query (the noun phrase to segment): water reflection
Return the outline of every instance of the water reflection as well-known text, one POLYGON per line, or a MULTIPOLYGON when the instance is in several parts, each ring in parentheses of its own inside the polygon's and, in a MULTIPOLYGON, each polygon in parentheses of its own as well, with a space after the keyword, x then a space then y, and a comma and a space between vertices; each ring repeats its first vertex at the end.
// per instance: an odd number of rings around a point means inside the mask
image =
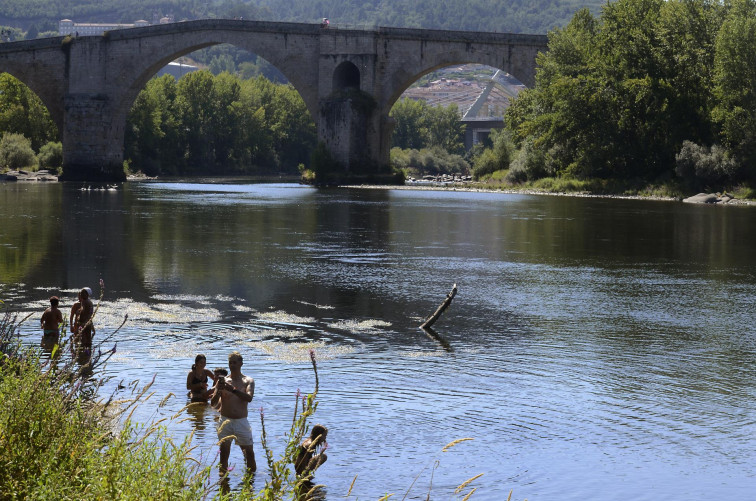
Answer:
POLYGON ((205 429, 208 418, 212 419, 215 415, 215 411, 207 402, 188 402, 186 410, 187 413, 190 418, 190 421, 195 431, 201 434, 205 429))
POLYGON ((446 351, 451 352, 454 350, 449 343, 431 327, 422 327, 423 331, 433 340, 439 343, 446 351))
MULTIPOLYGON (((193 433, 205 465, 217 464, 216 412, 206 407, 183 411, 186 371, 196 353, 206 353, 209 367, 223 364, 230 350, 240 349, 258 388, 249 414, 255 436, 260 437, 259 407, 265 407, 266 427, 275 454, 283 451, 294 393, 314 386, 308 350, 317 352, 321 388, 318 418, 331 428, 329 461, 317 474, 332 499, 344 495, 357 474, 352 495, 372 500, 389 492, 404 493, 425 465, 439 459, 431 497, 445 499, 460 483, 482 472, 474 498, 504 500, 513 487, 518 498, 610 499, 748 497, 754 488, 756 381, 756 337, 753 304, 756 280, 751 254, 756 240, 754 211, 732 207, 696 207, 677 203, 472 193, 313 189, 294 185, 184 184, 127 184, 116 193, 87 193, 63 184, 21 189, 0 185, 2 212, 13 215, 0 228, 0 294, 20 310, 39 312, 42 299, 62 289, 62 304, 70 303, 77 288, 103 277, 109 287, 96 321, 103 333, 116 329, 128 311, 129 321, 117 336, 118 350, 107 367, 119 381, 152 380, 156 396, 183 395, 135 411, 136 419, 182 416, 168 425, 178 439, 193 433), (461 284, 459 296, 428 333, 416 328, 454 282, 461 284), (476 438, 440 455, 441 446, 463 436, 476 438), (655 485, 653 492, 639 494, 638 485, 655 485), (366 451, 378 436, 381 447, 366 451)), ((30 344, 39 344, 39 331, 23 331, 30 344)), ((233 474, 228 488, 236 489, 243 479, 233 474)), ((243 466, 243 458, 233 449, 231 462, 243 466)), ((262 469, 256 477, 261 486, 268 474, 262 469)))

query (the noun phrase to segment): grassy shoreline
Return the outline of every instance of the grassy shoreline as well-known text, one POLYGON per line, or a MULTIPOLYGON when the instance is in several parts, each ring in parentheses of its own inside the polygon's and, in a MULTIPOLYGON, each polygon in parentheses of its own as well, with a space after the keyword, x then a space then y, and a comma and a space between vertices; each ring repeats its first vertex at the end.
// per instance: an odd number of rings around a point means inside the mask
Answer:
MULTIPOLYGON (((585 185, 575 184, 560 184, 532 183, 521 185, 512 185, 501 183, 493 183, 485 182, 445 183, 427 183, 423 182, 407 184, 398 186, 376 185, 348 185, 342 187, 349 188, 372 189, 387 189, 433 191, 450 191, 534 195, 621 199, 678 202, 697 193, 685 193, 676 190, 672 191, 663 187, 648 187, 641 189, 630 189, 611 191, 596 191, 585 189, 585 185)), ((756 206, 756 191, 746 188, 734 190, 735 198, 726 205, 741 205, 756 206)))

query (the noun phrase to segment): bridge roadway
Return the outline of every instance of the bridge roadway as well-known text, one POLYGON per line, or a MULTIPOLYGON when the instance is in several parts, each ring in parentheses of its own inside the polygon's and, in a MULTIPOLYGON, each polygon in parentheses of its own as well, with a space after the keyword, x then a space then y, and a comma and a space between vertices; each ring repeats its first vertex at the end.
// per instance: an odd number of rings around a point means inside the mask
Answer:
POLYGON ((392 28, 358 29, 321 28, 316 24, 288 23, 242 20, 198 20, 110 31, 101 36, 60 37, 0 44, 0 72, 7 72, 28 85, 44 102, 61 133, 64 153, 63 180, 114 181, 123 179, 123 148, 126 117, 138 94, 153 75, 169 62, 199 49, 217 44, 228 43, 258 55, 277 67, 300 93, 317 127, 318 135, 336 160, 344 164, 346 174, 369 171, 386 172, 393 122, 388 113, 403 91, 423 75, 443 67, 467 63, 479 63, 506 71, 528 86, 534 83, 537 53, 547 49, 546 35, 534 35, 392 28))

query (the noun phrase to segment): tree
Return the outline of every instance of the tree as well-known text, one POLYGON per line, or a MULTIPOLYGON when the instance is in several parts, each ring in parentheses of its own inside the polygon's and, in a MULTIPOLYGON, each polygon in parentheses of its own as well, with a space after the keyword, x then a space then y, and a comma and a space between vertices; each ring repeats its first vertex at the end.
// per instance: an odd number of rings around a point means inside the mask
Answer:
POLYGON ((427 126, 429 138, 429 146, 438 146, 450 153, 457 154, 462 154, 464 151, 464 136, 465 126, 461 121, 461 115, 455 103, 445 107, 432 107, 428 108, 427 126))
MULTIPOLYGON (((149 175, 156 175, 163 172, 160 165, 160 146, 165 133, 161 130, 162 120, 162 109, 165 103, 161 99, 158 80, 149 80, 146 87, 137 97, 128 116, 125 134, 125 149, 126 157, 130 159, 135 168, 149 175)), ((172 76, 168 75, 161 78, 169 78, 173 80, 172 76)))
POLYGON ((480 155, 475 158, 473 165, 473 178, 480 179, 497 171, 509 168, 510 163, 515 150, 509 131, 503 130, 492 130, 490 136, 492 143, 492 148, 485 148, 480 155))
POLYGON ((429 143, 430 135, 427 125, 427 111, 428 105, 423 101, 417 101, 405 98, 396 102, 390 111, 390 115, 395 121, 395 125, 392 138, 392 145, 404 149, 419 149, 425 146, 429 143))
POLYGON ((28 168, 36 168, 36 157, 31 146, 31 141, 21 134, 13 133, 5 133, 0 140, 0 169, 10 169, 14 170, 28 168))
POLYGON ((213 102, 213 75, 207 70, 191 72, 178 81, 176 104, 178 120, 181 125, 186 140, 185 167, 187 173, 198 172, 202 171, 206 172, 215 170, 211 123, 211 116, 215 108, 213 102))
POLYGON ((37 95, 17 78, 3 72, 0 76, 0 133, 9 132, 22 134, 30 140, 33 148, 38 149, 45 143, 58 140, 58 131, 49 114, 47 109, 37 95))
POLYGON ((38 163, 40 168, 56 170, 62 167, 63 163, 63 159, 62 142, 50 142, 42 146, 37 157, 38 163))
POLYGON ((538 58, 539 68, 535 88, 521 93, 505 115, 518 147, 528 143, 528 158, 541 158, 545 167, 540 171, 584 177, 652 179, 672 172, 675 156, 686 139, 705 141, 713 136, 708 111, 712 105, 710 48, 717 29, 718 6, 705 0, 618 0, 605 6, 598 20, 586 10, 579 11, 565 28, 549 33, 549 51, 538 58))
POLYGON ((722 141, 744 167, 752 179, 756 179, 756 169, 753 165, 756 160, 756 71, 756 3, 752 0, 734 0, 717 38, 714 67, 714 93, 718 102, 712 113, 713 118, 719 127, 722 141))
POLYGON ((211 60, 209 69, 212 74, 216 76, 224 72, 232 73, 236 73, 236 66, 232 57, 228 54, 224 54, 220 56, 214 56, 211 60))
POLYGON ((445 149, 448 153, 461 154, 464 150, 464 125, 460 121, 461 117, 456 105, 452 104, 447 107, 434 107, 421 100, 414 100, 405 98, 398 101, 392 108, 390 115, 395 121, 395 125, 392 138, 392 146, 404 149, 414 149, 429 148, 435 146, 445 149))

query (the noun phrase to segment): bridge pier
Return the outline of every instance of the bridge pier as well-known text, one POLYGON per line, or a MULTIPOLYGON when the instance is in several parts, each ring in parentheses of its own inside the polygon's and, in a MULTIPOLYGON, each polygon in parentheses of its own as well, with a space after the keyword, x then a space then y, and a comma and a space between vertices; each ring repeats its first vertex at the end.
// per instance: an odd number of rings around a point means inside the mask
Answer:
POLYGON ((370 139, 375 136, 373 126, 375 110, 375 103, 371 96, 357 90, 351 90, 344 92, 336 93, 322 101, 320 105, 319 136, 326 146, 334 160, 344 167, 344 174, 357 174, 370 167, 378 164, 380 160, 378 145, 370 139))
POLYGON ((100 94, 70 94, 65 97, 64 114, 64 127, 62 140, 63 152, 63 174, 60 180, 69 181, 112 182, 123 182, 126 178, 123 168, 123 153, 125 117, 121 117, 112 111, 108 96, 100 94))

